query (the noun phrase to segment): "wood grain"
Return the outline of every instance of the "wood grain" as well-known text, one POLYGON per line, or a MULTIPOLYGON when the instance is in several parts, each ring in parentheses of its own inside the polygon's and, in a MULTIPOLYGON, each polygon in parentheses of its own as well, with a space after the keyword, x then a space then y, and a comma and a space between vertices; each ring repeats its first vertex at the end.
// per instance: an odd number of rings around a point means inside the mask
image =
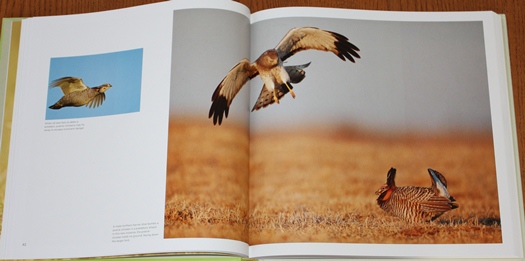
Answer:
MULTIPOLYGON (((519 0, 509 0, 505 1, 495 0, 480 1, 476 0, 401 0, 397 1, 379 0, 372 1, 364 0, 345 1, 341 0, 318 0, 314 1, 306 0, 241 0, 240 2, 250 7, 252 12, 275 7, 296 6, 311 6, 379 10, 408 11, 468 11, 491 10, 497 13, 505 14, 507 18, 510 57, 512 72, 512 78, 519 152, 521 152, 520 159, 520 165, 525 167, 525 158, 523 154, 525 147, 525 29, 525 1, 519 0)), ((9 0, 0 0, 0 18, 11 17, 26 17, 83 13, 115 9, 157 2, 157 0, 94 0, 86 1, 76 0, 72 1, 58 0, 19 0, 15 1, 9 0)), ((522 187, 525 183, 525 168, 522 168, 521 173, 522 187)))

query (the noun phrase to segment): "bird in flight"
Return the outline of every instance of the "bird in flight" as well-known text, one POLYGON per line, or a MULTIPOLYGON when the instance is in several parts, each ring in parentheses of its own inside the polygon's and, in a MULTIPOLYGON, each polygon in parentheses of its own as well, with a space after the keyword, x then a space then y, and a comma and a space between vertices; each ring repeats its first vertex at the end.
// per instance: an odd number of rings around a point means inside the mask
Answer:
POLYGON ((392 215, 403 219, 409 222, 413 222, 430 221, 434 220, 446 212, 459 207, 454 198, 449 193, 447 187, 447 182, 444 176, 437 171, 429 168, 428 170, 432 183, 432 187, 422 187, 410 186, 396 187, 395 182, 396 168, 391 168, 387 175, 387 183, 383 185, 376 191, 376 195, 379 195, 377 202, 380 208, 392 215))
POLYGON ((334 53, 338 57, 344 61, 348 60, 355 63, 355 58, 360 58, 358 52, 359 48, 349 42, 347 37, 337 33, 312 27, 292 28, 278 44, 274 49, 270 49, 264 52, 256 61, 252 63, 247 59, 242 59, 238 64, 234 66, 219 84, 212 95, 212 104, 209 111, 209 118, 213 118, 214 125, 222 123, 223 117, 227 117, 230 105, 235 96, 246 83, 259 74, 264 84, 260 94, 252 110, 258 110, 267 106, 273 103, 278 103, 281 98, 289 92, 294 99, 296 97, 291 84, 299 83, 304 79, 305 75, 304 68, 308 67, 310 63, 292 66, 283 66, 283 62, 296 53, 305 50, 316 50, 334 53))
POLYGON ((50 85, 51 88, 56 87, 60 87, 64 95, 54 104, 48 107, 54 109, 59 109, 63 107, 72 106, 77 107, 86 105, 89 108, 94 108, 100 106, 106 98, 105 91, 107 91, 112 85, 108 83, 103 84, 97 87, 90 88, 84 84, 82 78, 70 77, 64 77, 52 81, 50 85))

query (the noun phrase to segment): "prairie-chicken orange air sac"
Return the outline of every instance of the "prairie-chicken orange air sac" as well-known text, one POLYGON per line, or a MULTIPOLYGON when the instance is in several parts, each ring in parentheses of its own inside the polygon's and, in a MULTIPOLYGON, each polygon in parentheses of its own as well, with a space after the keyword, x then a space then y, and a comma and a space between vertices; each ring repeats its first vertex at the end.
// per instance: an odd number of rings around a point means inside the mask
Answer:
POLYGON ((377 202, 380 208, 392 215, 403 219, 409 222, 413 222, 432 221, 439 217, 446 212, 459 207, 454 198, 449 193, 447 187, 447 182, 445 178, 441 173, 429 168, 428 170, 432 183, 432 187, 424 187, 410 186, 396 187, 395 182, 396 168, 391 168, 387 175, 387 183, 383 185, 376 191, 376 195, 379 195, 377 202))

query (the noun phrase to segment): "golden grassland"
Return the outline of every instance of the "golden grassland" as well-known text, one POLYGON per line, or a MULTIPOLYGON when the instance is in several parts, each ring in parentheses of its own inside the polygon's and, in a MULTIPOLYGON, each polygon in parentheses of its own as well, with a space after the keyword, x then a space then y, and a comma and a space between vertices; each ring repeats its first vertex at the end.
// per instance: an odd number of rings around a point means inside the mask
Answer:
POLYGON ((496 243, 502 240, 492 139, 491 135, 468 135, 455 134, 436 136, 392 135, 372 135, 344 128, 334 131, 313 131, 301 133, 278 133, 258 135, 251 139, 250 190, 250 244, 285 242, 345 242, 368 243, 496 243), (427 168, 433 168, 443 173, 448 181, 449 192, 457 199, 460 207, 447 213, 433 223, 411 224, 388 215, 377 206, 375 192, 386 180, 386 174, 390 167, 397 168, 396 186, 410 185, 431 186, 427 168))
POLYGON ((285 242, 344 242, 367 243, 497 243, 502 241, 493 148, 491 135, 460 134, 419 136, 413 135, 375 135, 346 128, 329 131, 311 131, 256 134, 249 139, 244 129, 230 125, 214 126, 209 122, 198 122, 183 119, 171 121, 169 143, 165 222, 165 237, 204 237, 236 239, 255 244, 285 242), (448 181, 449 192, 456 198, 460 207, 445 214, 432 223, 410 224, 387 214, 377 206, 375 192, 386 180, 386 174, 390 167, 397 168, 396 185, 431 186, 427 168, 433 168, 444 174, 448 181), (249 167, 246 163, 250 152, 251 156, 249 167))
POLYGON ((211 121, 198 123, 185 119, 172 119, 170 122, 169 135, 166 200, 164 237, 168 238, 185 237, 203 237, 235 239, 247 242, 248 238, 247 220, 248 210, 248 173, 249 139, 247 132, 241 128, 233 126, 212 126, 211 121))

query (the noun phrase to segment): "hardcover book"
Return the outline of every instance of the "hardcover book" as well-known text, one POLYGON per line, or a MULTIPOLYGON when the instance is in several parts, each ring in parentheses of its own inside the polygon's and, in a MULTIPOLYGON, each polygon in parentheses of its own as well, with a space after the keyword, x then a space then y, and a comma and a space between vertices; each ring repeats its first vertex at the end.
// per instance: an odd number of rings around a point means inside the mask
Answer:
POLYGON ((247 7, 234 1, 171 1, 111 11, 74 15, 3 20, 0 84, 2 91, 1 181, 5 188, 0 245, 0 259, 94 258, 139 255, 175 255, 197 253, 219 258, 271 259, 276 258, 524 258, 524 217, 504 16, 491 12, 399 12, 300 7, 270 9, 251 14, 247 7))

